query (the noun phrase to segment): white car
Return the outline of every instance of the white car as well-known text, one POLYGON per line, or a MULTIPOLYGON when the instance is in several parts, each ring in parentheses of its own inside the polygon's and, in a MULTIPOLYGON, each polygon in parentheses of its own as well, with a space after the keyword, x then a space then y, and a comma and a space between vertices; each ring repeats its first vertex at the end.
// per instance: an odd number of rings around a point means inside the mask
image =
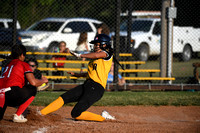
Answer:
POLYGON ((35 51, 41 51, 52 52, 54 48, 58 45, 58 42, 63 41, 67 42, 67 46, 70 50, 74 51, 77 45, 77 42, 81 32, 87 32, 88 34, 88 42, 94 39, 95 36, 97 31, 97 26, 101 24, 103 22, 94 19, 86 18, 47 18, 37 22, 28 28, 24 31, 20 32, 20 34, 22 37, 22 44, 26 46, 28 50, 35 51))

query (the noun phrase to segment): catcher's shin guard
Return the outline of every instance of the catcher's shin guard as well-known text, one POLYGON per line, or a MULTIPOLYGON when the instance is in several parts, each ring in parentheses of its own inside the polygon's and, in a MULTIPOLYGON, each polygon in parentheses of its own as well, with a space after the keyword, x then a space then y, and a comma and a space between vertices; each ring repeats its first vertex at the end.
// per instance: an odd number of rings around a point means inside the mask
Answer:
POLYGON ((42 115, 46 115, 57 110, 63 106, 64 104, 64 103, 63 99, 60 97, 51 103, 46 107, 40 111, 42 115))
POLYGON ((85 111, 81 113, 82 114, 74 119, 79 120, 93 121, 99 121, 100 122, 105 120, 105 118, 100 115, 95 114, 87 111, 85 111))

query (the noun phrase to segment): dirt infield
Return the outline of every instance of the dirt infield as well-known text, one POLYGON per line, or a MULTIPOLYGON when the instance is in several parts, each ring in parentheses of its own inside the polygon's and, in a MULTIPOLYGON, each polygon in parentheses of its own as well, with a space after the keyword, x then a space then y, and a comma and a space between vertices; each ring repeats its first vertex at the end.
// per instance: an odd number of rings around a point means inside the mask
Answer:
POLYGON ((5 133, 9 132, 16 133, 22 132, 33 133, 65 133, 63 132, 72 133, 133 133, 167 133, 171 132, 180 133, 200 133, 200 106, 183 106, 179 107, 169 106, 161 106, 157 107, 149 106, 126 106, 104 107, 100 107, 92 106, 88 111, 94 112, 100 114, 103 109, 107 110, 110 114, 115 116, 117 120, 115 121, 109 120, 102 122, 75 121, 71 118, 70 113, 73 107, 65 106, 57 111, 46 116, 41 116, 36 113, 36 109, 41 109, 44 107, 30 106, 30 114, 27 115, 28 121, 27 123, 12 123, 12 114, 14 114, 16 110, 15 108, 7 108, 4 118, 0 123, 0 133, 5 133))

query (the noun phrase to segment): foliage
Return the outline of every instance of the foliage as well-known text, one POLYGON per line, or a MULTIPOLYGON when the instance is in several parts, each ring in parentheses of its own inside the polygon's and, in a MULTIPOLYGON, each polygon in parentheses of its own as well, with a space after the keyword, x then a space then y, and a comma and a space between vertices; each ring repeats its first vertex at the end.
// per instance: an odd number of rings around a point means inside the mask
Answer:
MULTIPOLYGON (((19 21, 22 26, 22 30, 28 27, 35 22, 47 17, 87 17, 97 19, 103 21, 109 25, 110 27, 114 27, 116 8, 116 1, 114 0, 94 0, 96 1, 86 0, 83 1, 81 0, 31 0, 18 0, 17 13, 17 17, 19 21)), ((161 1, 159 0, 149 0, 148 2, 144 2, 144 0, 135 0, 133 3, 133 10, 160 10, 161 8, 161 1)), ((0 3, 0 16, 3 18, 13 18, 14 0, 1 0, 0 3)), ((125 1, 121 1, 121 10, 122 12, 126 12, 128 8, 129 2, 129 0, 123 0, 125 1)))

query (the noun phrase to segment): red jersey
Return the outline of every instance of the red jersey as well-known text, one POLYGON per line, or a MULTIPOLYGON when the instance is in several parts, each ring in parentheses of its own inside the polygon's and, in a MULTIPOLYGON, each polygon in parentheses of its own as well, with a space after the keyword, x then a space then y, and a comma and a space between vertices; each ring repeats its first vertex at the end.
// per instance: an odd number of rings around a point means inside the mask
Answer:
MULTIPOLYGON (((53 63, 53 66, 56 67, 64 67, 64 64, 66 63, 53 63)), ((54 58, 56 59, 54 60, 66 60, 66 57, 58 56, 54 58)))
POLYGON ((33 72, 28 63, 22 61, 18 59, 15 59, 13 60, 9 63, 5 69, 3 74, 1 78, 3 78, 0 80, 3 80, 3 84, 2 87, 5 88, 15 86, 19 86, 21 89, 25 84, 25 74, 27 73, 31 73, 33 72))
MULTIPOLYGON (((56 55, 52 57, 56 58, 54 59, 57 60, 66 60, 66 56, 64 55, 56 55)), ((66 63, 53 63, 53 66, 56 67, 64 67, 64 64, 66 63)), ((67 53, 66 49, 64 52, 61 53, 67 53)))

